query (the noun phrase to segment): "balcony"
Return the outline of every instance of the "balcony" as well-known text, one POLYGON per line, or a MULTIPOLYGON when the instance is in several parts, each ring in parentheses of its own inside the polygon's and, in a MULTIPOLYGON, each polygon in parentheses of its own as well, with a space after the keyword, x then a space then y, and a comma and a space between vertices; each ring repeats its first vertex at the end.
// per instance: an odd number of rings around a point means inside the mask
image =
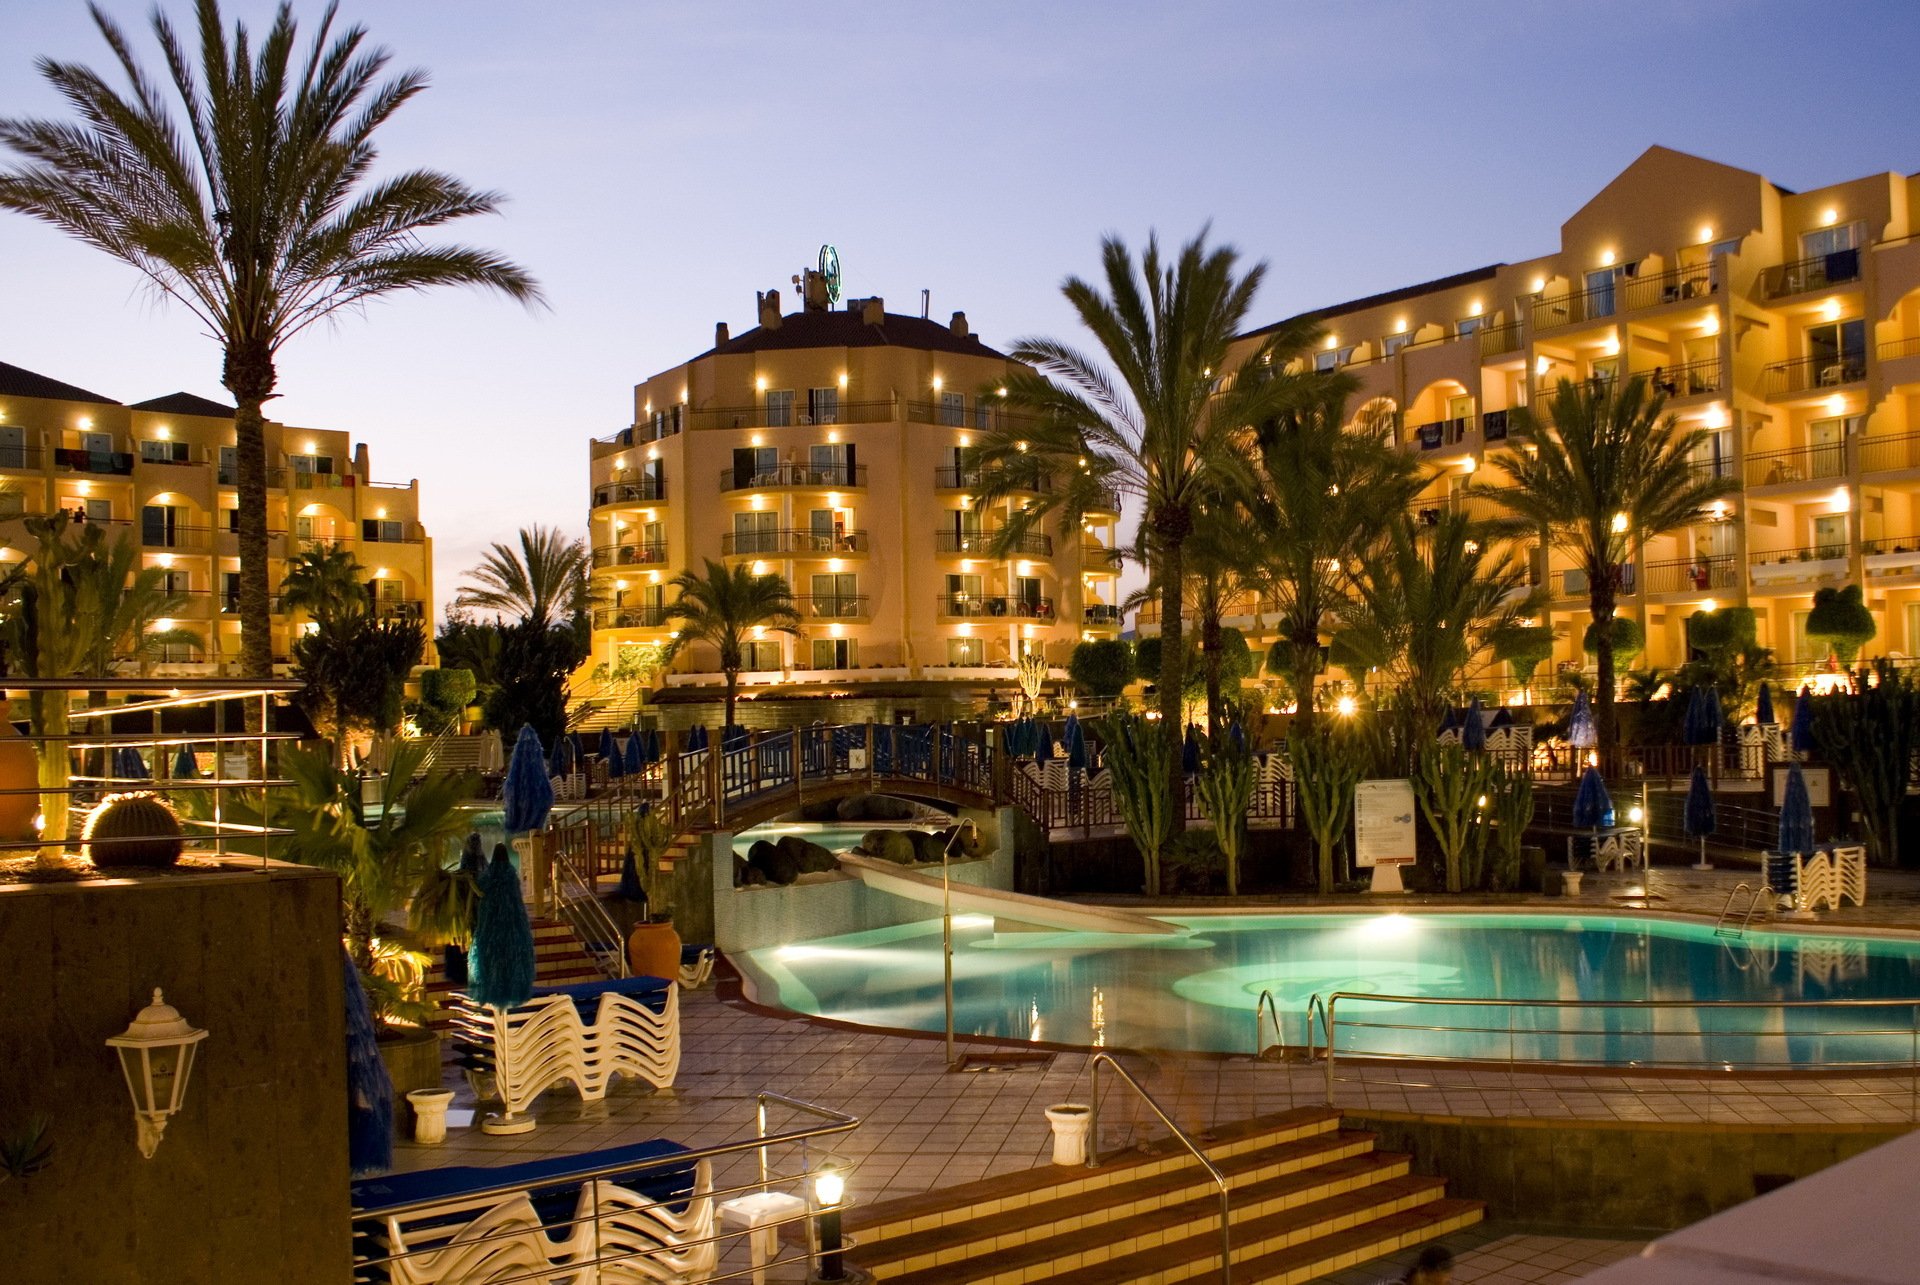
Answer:
POLYGON ((958 554, 979 558, 1052 557, 1054 545, 1052 536, 1042 532, 1027 532, 998 554, 993 552, 997 533, 976 531, 959 532, 949 529, 935 531, 936 551, 943 554, 958 554))
POLYGON ((1734 462, 1730 457, 1721 456, 1716 458, 1704 459, 1690 459, 1687 464, 1690 477, 1695 480, 1711 478, 1729 478, 1734 476, 1734 462))
POLYGON ((615 606, 594 608, 590 616, 593 629, 664 628, 668 622, 664 605, 647 605, 643 606, 615 606))
POLYGON ((55 464, 64 470, 102 475, 131 476, 135 456, 129 452, 107 451, 91 451, 82 449, 60 448, 54 451, 55 464))
MULTIPOLYGON (((286 489, 286 470, 281 468, 267 468, 265 472, 265 484, 270 489, 286 489)), ((238 485, 238 467, 219 467, 216 473, 216 484, 223 487, 234 487, 238 485)))
POLYGON ((1053 599, 1046 597, 983 597, 962 594, 958 595, 942 595, 939 599, 939 611, 943 617, 968 619, 985 618, 1051 622, 1055 616, 1053 599))
POLYGON ((1684 594, 1734 590, 1739 587, 1737 559, 1732 555, 1715 556, 1650 562, 1646 567, 1646 591, 1651 594, 1684 594))
POLYGON ((1483 439, 1488 442, 1504 441, 1508 438, 1512 428, 1511 412, 1505 409, 1484 412, 1481 417, 1483 439))
POLYGON ((1866 579, 1882 584, 1896 581, 1903 584, 1920 582, 1920 535, 1909 534, 1903 537, 1883 537, 1866 541, 1863 547, 1866 579))
POLYGON ((1416 426, 1409 430, 1409 441, 1422 452, 1435 451, 1462 444, 1472 430, 1475 417, 1467 416, 1426 423, 1416 426))
POLYGON ((1479 342, 1479 355, 1482 360, 1508 353, 1520 351, 1524 345, 1524 326, 1517 320, 1499 324, 1483 326, 1478 332, 1479 342))
POLYGON ((1846 473, 1845 446, 1838 442, 1827 445, 1780 449, 1749 454, 1745 462, 1747 487, 1782 486, 1843 477, 1846 473))
MULTIPOLYGON (((1590 582, 1585 568, 1575 568, 1560 571, 1560 598, 1587 600, 1590 596, 1590 582)), ((1623 563, 1615 566, 1616 592, 1620 595, 1628 595, 1638 592, 1638 570, 1635 564, 1623 563)))
POLYGON ((814 466, 809 464, 783 463, 767 469, 723 469, 720 475, 720 491, 727 492, 758 490, 791 489, 823 490, 864 488, 867 484, 867 470, 865 466, 832 465, 814 466))
POLYGON ((1749 581, 1755 592, 1809 592, 1823 583, 1844 581, 1850 571, 1846 545, 1834 544, 1782 550, 1759 550, 1749 553, 1748 568, 1749 581))
POLYGON ((363 543, 393 544, 418 544, 424 541, 424 530, 420 523, 415 522, 384 520, 367 520, 362 522, 360 538, 363 543))
POLYGON ((141 543, 144 548, 197 552, 205 552, 212 548, 213 528, 206 526, 173 525, 169 526, 150 526, 143 523, 141 530, 141 543))
POLYGON ((779 529, 747 532, 736 531, 722 534, 723 557, 825 557, 864 556, 870 549, 867 531, 820 532, 809 529, 779 529))
POLYGON ((1082 564, 1087 570, 1094 573, 1118 573, 1124 568, 1124 552, 1118 549, 1108 547, 1095 542, 1088 541, 1082 543, 1082 564))
POLYGON ((591 560, 594 569, 600 569, 630 566, 662 566, 667 560, 667 550, 665 541, 660 542, 619 544, 598 547, 592 551, 591 560))
POLYGON ((990 477, 996 481, 1008 477, 1016 483, 1016 489, 1037 493, 1051 492, 1054 485, 1053 474, 1036 466, 1029 466, 1017 469, 986 470, 977 468, 954 466, 940 466, 935 469, 935 488, 941 490, 978 491, 990 477))
POLYGON ((1763 292, 1769 301, 1858 282, 1861 277, 1861 253, 1859 249, 1849 249, 1811 257, 1769 268, 1763 274, 1763 292))
POLYGON ((294 469, 292 478, 293 490, 352 489, 358 481, 354 474, 342 474, 311 472, 294 469))
MULTIPOLYGON (((858 402, 839 400, 834 405, 817 407, 791 403, 784 406, 753 405, 699 409, 686 412, 684 418, 689 427, 698 430, 795 427, 892 422, 896 417, 896 403, 890 400, 858 402)), ((652 440, 650 423, 619 442, 629 446, 633 435, 643 441, 652 440)))
POLYGON ((373 613, 378 617, 385 619, 401 619, 426 620, 426 606, 422 600, 394 599, 381 599, 372 604, 373 613))
POLYGON ((850 594, 830 595, 801 595, 793 599, 796 610, 807 620, 866 620, 870 613, 869 600, 866 595, 850 594))
POLYGON ((592 507, 596 508, 613 505, 660 504, 667 500, 667 487, 663 477, 643 477, 635 480, 610 482, 594 487, 592 493, 592 507))
POLYGON ((1095 603, 1083 606, 1083 623, 1088 626, 1105 628, 1110 627, 1118 627, 1122 621, 1121 607, 1113 604, 1095 603))
POLYGON ((1860 468, 1863 473, 1894 472, 1920 468, 1920 431, 1905 434, 1864 436, 1856 439, 1860 460, 1860 468))
POLYGON ((1866 364, 1864 353, 1849 352, 1807 357, 1769 364, 1764 368, 1767 380, 1766 394, 1770 399, 1804 393, 1836 389, 1865 380, 1866 364))
POLYGON ((1718 280, 1710 263, 1684 265, 1655 274, 1620 279, 1615 285, 1622 312, 1638 311, 1691 300, 1708 298, 1718 291, 1718 280))
POLYGON ((1101 488, 1087 507, 1088 511, 1119 516, 1121 509, 1121 500, 1117 490, 1101 488))
POLYGON ((39 471, 42 466, 42 452, 37 448, 20 445, 0 445, 0 470, 9 471, 39 471))
POLYGON ((1682 400, 1693 397, 1717 394, 1723 391, 1721 365, 1719 359, 1714 357, 1672 366, 1656 366, 1644 373, 1651 388, 1670 400, 1682 400))

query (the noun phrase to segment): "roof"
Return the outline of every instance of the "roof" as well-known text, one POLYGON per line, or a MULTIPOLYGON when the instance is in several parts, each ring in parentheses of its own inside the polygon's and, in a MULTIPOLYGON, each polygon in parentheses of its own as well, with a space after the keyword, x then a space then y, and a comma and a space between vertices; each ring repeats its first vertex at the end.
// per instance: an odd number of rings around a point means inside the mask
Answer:
POLYGON ((757 326, 700 356, 722 356, 766 351, 845 347, 898 347, 1004 359, 1005 355, 985 345, 976 335, 958 336, 946 325, 924 318, 885 312, 882 326, 867 325, 859 311, 805 311, 784 315, 778 330, 757 326))
POLYGON ((188 392, 178 391, 173 393, 131 405, 131 409, 157 413, 231 419, 235 416, 235 408, 188 392))
POLYGON ((1335 317, 1420 297, 1431 293, 1492 280, 1506 263, 1498 263, 1484 267, 1299 314, 1245 333, 1242 338, 1269 333, 1289 324, 1327 320, 1335 317))
POLYGON ((84 402, 106 405, 119 405, 115 400, 4 362, 0 362, 0 395, 84 402))

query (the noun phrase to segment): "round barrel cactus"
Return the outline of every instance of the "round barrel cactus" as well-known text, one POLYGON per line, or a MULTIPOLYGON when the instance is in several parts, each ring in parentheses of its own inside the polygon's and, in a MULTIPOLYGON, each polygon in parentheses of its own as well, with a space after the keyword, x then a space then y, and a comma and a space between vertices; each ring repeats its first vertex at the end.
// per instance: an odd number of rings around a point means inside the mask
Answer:
POLYGON ((183 849, 182 830, 177 816, 167 802, 151 792, 131 792, 108 795, 90 814, 83 832, 86 856, 96 868, 163 867, 175 864, 183 849))

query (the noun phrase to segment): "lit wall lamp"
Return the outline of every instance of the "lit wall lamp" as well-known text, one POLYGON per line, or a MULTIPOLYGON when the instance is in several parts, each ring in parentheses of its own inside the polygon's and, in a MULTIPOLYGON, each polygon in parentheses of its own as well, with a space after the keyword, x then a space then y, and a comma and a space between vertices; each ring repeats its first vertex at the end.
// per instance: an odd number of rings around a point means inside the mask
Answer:
POLYGON ((132 1098, 137 1128, 137 1142, 143 1157, 153 1157, 168 1121, 181 1107, 198 1045, 209 1032, 191 1027, 176 1009, 164 1002, 161 988, 154 988, 152 1004, 140 1011, 126 1031, 105 1041, 117 1054, 132 1098))

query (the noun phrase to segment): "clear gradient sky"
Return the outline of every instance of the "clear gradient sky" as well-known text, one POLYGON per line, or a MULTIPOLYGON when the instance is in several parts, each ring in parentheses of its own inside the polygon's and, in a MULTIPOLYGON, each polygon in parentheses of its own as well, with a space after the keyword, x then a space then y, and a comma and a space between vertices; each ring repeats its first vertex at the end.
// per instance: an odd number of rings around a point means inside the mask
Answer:
MULTIPOLYGON (((344 0, 341 11, 434 84, 381 132, 387 165, 433 165, 510 196, 504 217, 470 222, 463 236, 514 255, 544 283, 549 311, 466 293, 399 298, 296 341, 281 364, 281 397, 268 412, 291 425, 347 429, 369 443, 380 480, 420 479, 442 605, 485 543, 535 521, 585 533, 588 441, 630 422, 634 382, 708 348, 717 319, 747 330, 756 288, 781 287, 829 241, 839 246, 848 290, 911 313, 929 288, 935 317, 961 308, 991 345, 1028 333, 1072 333, 1057 282, 1093 270, 1102 232, 1184 238, 1210 218, 1217 235, 1271 266, 1258 321, 1555 248, 1560 222, 1653 142, 1758 171, 1792 189, 1920 166, 1920 2, 1669 0, 1655 3, 1489 0, 1222 4, 1001 2, 640 4, 621 0, 344 0)), ((0 214, 0 358, 127 402, 182 389, 220 398, 218 351, 183 312, 155 301, 130 271, 28 219, 0 214)), ((31 70, 35 54, 109 65, 80 0, 8 0, 0 6, 0 115, 58 113, 59 105, 31 70)), ((101 0, 153 58, 144 2, 101 0)), ((270 4, 229 0, 230 10, 264 28, 270 4)), ((163 0, 189 26, 187 0, 163 0)))

